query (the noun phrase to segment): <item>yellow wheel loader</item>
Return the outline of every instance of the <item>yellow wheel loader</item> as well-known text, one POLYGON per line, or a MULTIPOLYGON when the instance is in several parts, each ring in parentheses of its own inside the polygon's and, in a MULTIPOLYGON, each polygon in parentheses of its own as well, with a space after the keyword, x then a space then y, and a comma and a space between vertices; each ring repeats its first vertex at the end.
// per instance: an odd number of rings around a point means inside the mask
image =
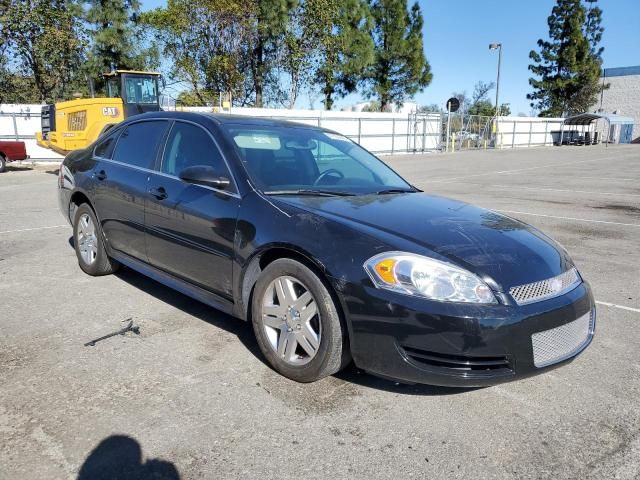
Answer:
POLYGON ((160 110, 158 90, 160 73, 150 72, 123 70, 114 70, 104 75, 106 83, 106 98, 82 98, 42 106, 41 131, 36 133, 37 144, 63 154, 78 149, 85 148, 97 139, 99 135, 121 121, 134 115, 160 110))

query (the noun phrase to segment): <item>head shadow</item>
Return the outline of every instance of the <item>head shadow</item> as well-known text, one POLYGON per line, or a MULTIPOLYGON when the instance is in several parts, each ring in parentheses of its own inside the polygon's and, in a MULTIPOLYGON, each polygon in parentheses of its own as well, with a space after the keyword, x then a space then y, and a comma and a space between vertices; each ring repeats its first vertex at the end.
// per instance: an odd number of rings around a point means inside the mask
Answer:
POLYGON ((173 463, 168 461, 154 458, 144 460, 140 444, 133 438, 123 435, 112 435, 101 441, 91 452, 80 467, 77 480, 110 480, 114 479, 125 480, 180 480, 179 472, 173 463))

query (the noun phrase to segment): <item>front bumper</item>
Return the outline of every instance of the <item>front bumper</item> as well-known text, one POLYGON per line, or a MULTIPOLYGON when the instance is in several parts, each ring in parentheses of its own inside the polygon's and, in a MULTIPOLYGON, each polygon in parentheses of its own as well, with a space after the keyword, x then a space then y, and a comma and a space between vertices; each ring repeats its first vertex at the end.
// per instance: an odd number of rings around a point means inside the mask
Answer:
POLYGON ((405 383, 421 383, 444 386, 489 386, 538 374, 570 362, 591 343, 595 325, 595 305, 589 285, 585 282, 561 296, 526 305, 483 305, 449 304, 405 296, 367 286, 351 284, 342 287, 344 306, 349 323, 352 356, 358 367, 373 374, 405 383), (565 326, 565 330, 571 329, 570 323, 582 318, 589 318, 588 331, 572 352, 541 368, 535 365, 532 335, 565 326))

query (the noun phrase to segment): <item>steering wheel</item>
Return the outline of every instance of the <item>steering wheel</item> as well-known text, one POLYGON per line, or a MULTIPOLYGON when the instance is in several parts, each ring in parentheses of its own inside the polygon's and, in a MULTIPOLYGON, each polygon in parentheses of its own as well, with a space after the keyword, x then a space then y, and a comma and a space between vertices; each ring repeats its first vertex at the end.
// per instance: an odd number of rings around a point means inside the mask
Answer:
POLYGON ((335 174, 340 178, 338 179, 342 179, 344 178, 344 174, 340 171, 334 168, 332 168, 327 170, 320 174, 314 182, 313 185, 315 186, 319 185, 322 180, 327 176, 331 174, 335 174))

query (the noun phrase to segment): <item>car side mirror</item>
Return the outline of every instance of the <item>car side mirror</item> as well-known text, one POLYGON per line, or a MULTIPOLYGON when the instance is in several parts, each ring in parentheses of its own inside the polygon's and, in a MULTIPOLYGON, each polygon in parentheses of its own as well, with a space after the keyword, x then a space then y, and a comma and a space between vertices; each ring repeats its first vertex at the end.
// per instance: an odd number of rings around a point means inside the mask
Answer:
POLYGON ((224 190, 230 185, 230 179, 216 173, 212 167, 204 165, 196 165, 186 168, 181 171, 179 176, 181 180, 190 183, 212 187, 217 189, 224 190))

